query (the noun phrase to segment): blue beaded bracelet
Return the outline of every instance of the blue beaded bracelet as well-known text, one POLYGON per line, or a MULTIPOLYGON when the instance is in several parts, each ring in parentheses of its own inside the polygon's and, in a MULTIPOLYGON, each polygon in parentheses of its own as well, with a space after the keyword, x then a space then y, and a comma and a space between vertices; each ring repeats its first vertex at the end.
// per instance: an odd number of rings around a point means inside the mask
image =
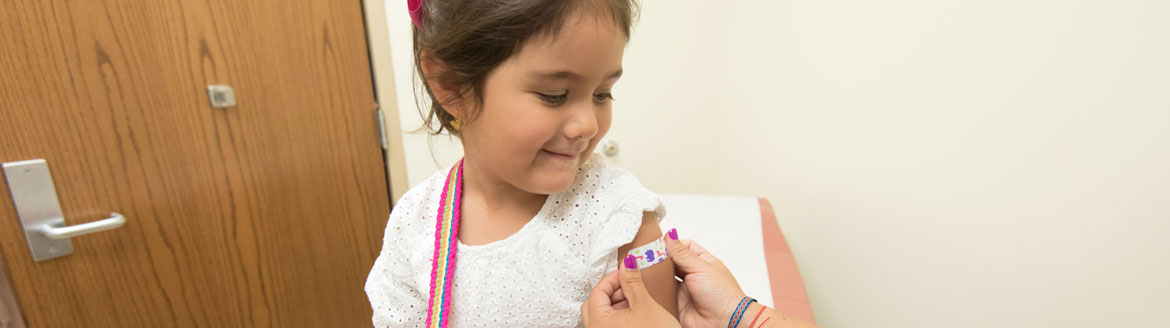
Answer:
POLYGON ((737 327, 744 314, 745 314, 748 307, 752 302, 756 302, 756 300, 750 297, 745 296, 739 303, 733 313, 729 322, 728 328, 733 328, 737 327))

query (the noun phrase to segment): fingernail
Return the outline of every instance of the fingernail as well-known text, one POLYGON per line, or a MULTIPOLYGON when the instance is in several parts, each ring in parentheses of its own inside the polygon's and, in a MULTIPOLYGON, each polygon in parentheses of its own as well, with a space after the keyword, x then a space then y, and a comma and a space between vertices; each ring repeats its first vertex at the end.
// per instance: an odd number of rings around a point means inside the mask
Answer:
POLYGON ((668 233, 669 237, 673 240, 678 240, 677 229, 675 228, 671 228, 668 233))
POLYGON ((624 260, 625 267, 629 270, 633 270, 637 269, 637 263, 634 255, 628 255, 627 256, 624 260))

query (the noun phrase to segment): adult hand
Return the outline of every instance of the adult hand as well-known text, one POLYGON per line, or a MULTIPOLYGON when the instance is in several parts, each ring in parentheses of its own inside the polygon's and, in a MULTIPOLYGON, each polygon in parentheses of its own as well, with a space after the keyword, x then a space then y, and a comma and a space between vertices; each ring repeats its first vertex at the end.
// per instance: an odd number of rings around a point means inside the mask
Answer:
POLYGON ((732 313, 745 295, 738 283, 728 268, 718 259, 696 242, 691 240, 678 240, 677 229, 671 229, 667 234, 666 242, 668 254, 674 262, 677 276, 683 279, 682 284, 678 292, 679 320, 683 327, 726 327, 731 318, 732 313))
POLYGON ((680 327, 679 322, 667 311, 655 301, 646 289, 641 273, 637 268, 636 259, 631 255, 625 258, 624 265, 619 265, 620 269, 607 275, 592 289, 587 300, 581 307, 581 314, 584 325, 589 328, 600 327, 643 327, 647 328, 666 327, 680 327))

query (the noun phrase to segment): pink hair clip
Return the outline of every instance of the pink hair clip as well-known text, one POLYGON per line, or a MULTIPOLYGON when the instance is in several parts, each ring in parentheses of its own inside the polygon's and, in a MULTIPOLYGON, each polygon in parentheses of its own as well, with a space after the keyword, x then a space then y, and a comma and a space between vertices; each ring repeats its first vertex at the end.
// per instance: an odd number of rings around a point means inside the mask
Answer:
POLYGON ((421 29, 422 27, 421 23, 422 17, 422 9, 421 5, 423 0, 407 0, 408 9, 412 22, 417 28, 421 29))

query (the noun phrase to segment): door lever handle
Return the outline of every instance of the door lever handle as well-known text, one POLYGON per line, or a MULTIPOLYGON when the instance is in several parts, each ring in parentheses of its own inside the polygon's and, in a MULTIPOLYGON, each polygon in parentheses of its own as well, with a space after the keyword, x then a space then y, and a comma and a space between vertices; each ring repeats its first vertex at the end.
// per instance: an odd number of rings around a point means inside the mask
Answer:
POLYGON ((40 230, 43 235, 51 239, 59 240, 66 239, 91 233, 114 229, 123 226, 126 221, 125 217, 121 214, 112 211, 109 218, 97 221, 71 226, 58 227, 51 224, 43 224, 40 230))
POLYGON ((72 254, 74 249, 70 238, 95 232, 110 230, 123 226, 126 222, 125 216, 118 213, 111 213, 109 218, 72 226, 66 226, 60 204, 47 163, 44 159, 31 160, 2 163, 4 177, 8 185, 8 190, 11 197, 33 260, 38 262, 72 254))

